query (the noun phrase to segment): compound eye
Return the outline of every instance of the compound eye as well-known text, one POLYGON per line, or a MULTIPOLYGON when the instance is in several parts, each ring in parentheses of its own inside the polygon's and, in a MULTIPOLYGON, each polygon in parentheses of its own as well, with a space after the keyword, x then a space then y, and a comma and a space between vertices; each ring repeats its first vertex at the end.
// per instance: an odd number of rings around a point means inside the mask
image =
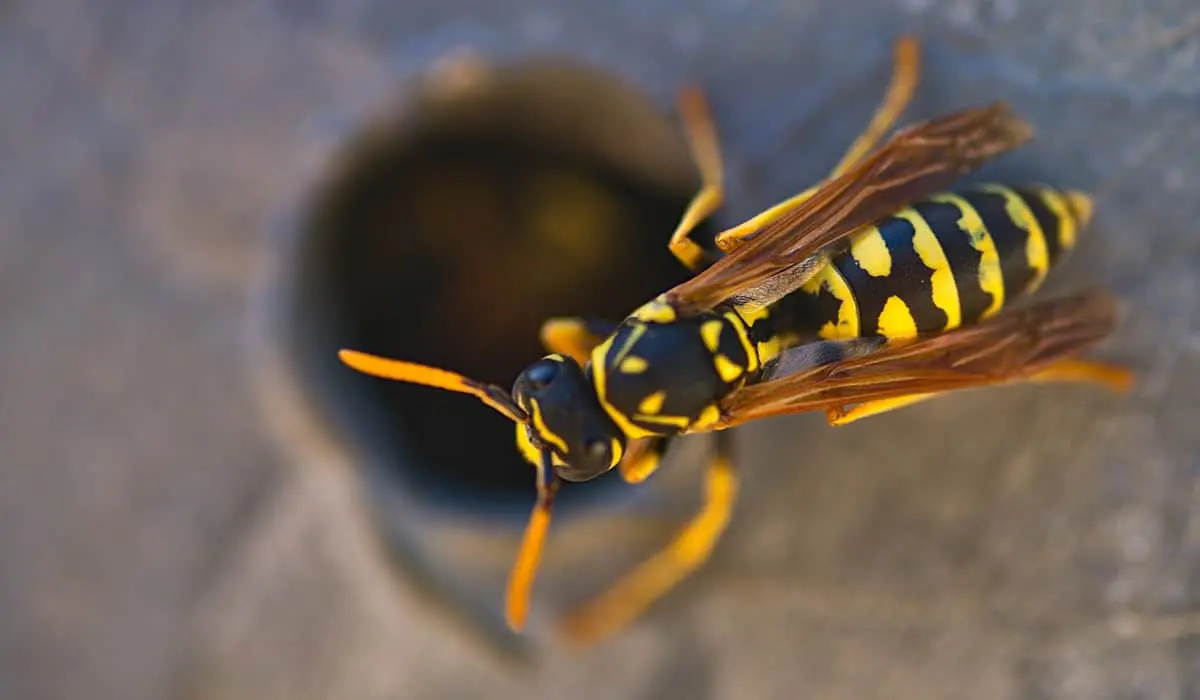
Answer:
POLYGON ((560 370, 558 363, 551 361, 540 361, 529 368, 526 373, 526 378, 529 380, 531 388, 536 390, 541 389, 548 385, 558 374, 560 370))

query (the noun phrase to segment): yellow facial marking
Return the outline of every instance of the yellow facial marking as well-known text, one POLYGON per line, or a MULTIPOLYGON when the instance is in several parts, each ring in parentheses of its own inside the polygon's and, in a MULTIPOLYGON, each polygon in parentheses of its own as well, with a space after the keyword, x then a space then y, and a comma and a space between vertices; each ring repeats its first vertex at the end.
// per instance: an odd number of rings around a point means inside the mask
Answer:
POLYGON ((815 296, 822 288, 834 297, 839 303, 837 325, 828 320, 818 332, 821 337, 828 340, 840 340, 858 337, 860 330, 857 302, 849 287, 840 273, 833 265, 827 264, 811 279, 802 286, 803 291, 815 296))
POLYGON ((541 412, 539 402, 535 399, 530 399, 530 414, 531 422, 535 429, 537 436, 542 440, 548 442, 564 454, 568 453, 568 448, 564 440, 559 436, 551 431, 545 423, 541 412))
POLYGON ((610 468, 616 466, 620 462, 624 452, 624 448, 621 440, 617 438, 610 438, 610 453, 612 456, 612 460, 610 464, 610 468))
POLYGON ((931 290, 933 303, 947 315, 947 321, 943 330, 953 329, 961 325, 961 305, 952 270, 942 247, 925 219, 912 209, 905 209, 897 214, 897 217, 905 219, 911 223, 914 228, 913 246, 914 250, 925 266, 931 269, 931 290))
POLYGON ((645 371, 648 367, 648 362, 643 358, 631 355, 622 359, 619 365, 619 369, 622 373, 629 374, 639 374, 645 371))
POLYGON ((891 340, 914 338, 917 334, 916 324, 909 308, 898 296, 891 296, 885 304, 878 320, 878 327, 879 333, 891 340))
POLYGON ((890 274, 892 262, 890 253, 880 231, 877 227, 866 227, 852 239, 851 254, 861 268, 869 274, 876 277, 884 277, 890 274))
POLYGON ((713 358, 715 368, 718 374, 725 383, 731 383, 743 375, 744 368, 731 360, 723 354, 717 354, 713 358))
POLYGON ((704 344, 710 353, 715 353, 719 346, 720 337, 724 324, 722 321, 714 319, 702 324, 700 331, 704 344))
POLYGON ((988 185, 980 189, 1004 196, 1006 203, 1006 212, 1015 224, 1027 232, 1026 255, 1029 266, 1035 270, 1035 275, 1025 292, 1032 292, 1040 286, 1048 271, 1049 262, 1045 236, 1036 218, 1023 200, 1009 188, 997 185, 988 185))
POLYGON ((520 424, 516 424, 516 442, 518 450, 523 458, 531 464, 537 465, 540 460, 540 451, 534 447, 529 438, 527 426, 520 424))
POLYGON ((666 391, 659 391, 653 393, 646 397, 639 403, 638 412, 645 415, 656 415, 661 410, 666 398, 666 391))
POLYGON ((660 298, 656 298, 635 310, 631 315, 635 319, 648 323, 657 323, 664 324, 673 322, 678 319, 674 308, 660 298))
POLYGON ((979 282, 981 289, 991 295, 991 305, 982 313, 982 318, 988 318, 996 314, 1003 306, 1005 299, 1002 270, 995 244, 976 210, 963 198, 949 194, 931 197, 932 200, 952 205, 959 209, 961 215, 957 225, 969 235, 970 245, 982 255, 979 264, 979 282))

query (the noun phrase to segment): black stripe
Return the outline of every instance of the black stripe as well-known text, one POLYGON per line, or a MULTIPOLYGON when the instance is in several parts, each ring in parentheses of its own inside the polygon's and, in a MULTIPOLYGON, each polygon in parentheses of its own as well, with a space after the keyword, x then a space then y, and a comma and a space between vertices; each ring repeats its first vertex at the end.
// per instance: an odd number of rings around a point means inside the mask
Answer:
POLYGON ((996 248, 1002 272, 1006 299, 1012 300, 1024 293, 1036 277, 1037 270, 1029 265, 1026 248, 1030 233, 1018 226, 1007 213, 1005 197, 995 193, 975 190, 962 192, 958 195, 968 201, 977 211, 984 225, 990 233, 996 248))
POLYGON ((1061 255, 1060 222, 1059 218, 1045 203, 1037 191, 1029 188, 1012 188, 1025 202, 1038 222, 1043 232, 1046 244, 1049 264, 1053 265, 1061 255))
MULTIPOLYGON (((748 330, 749 339, 754 345, 767 342, 778 333, 784 332, 785 328, 796 331, 795 318, 784 315, 779 311, 782 304, 772 308, 769 314, 755 320, 748 330), (786 321, 794 325, 785 325, 786 321)), ((807 295, 802 294, 788 295, 796 298, 807 295)), ((780 302, 789 302, 787 296, 780 302)), ((791 303, 787 303, 786 308, 791 308, 791 303)))
POLYGON ((836 327, 839 321, 839 314, 842 303, 829 289, 827 284, 823 282, 814 294, 806 292, 794 293, 785 297, 772 309, 770 318, 778 321, 763 332, 759 331, 760 321, 752 328, 751 339, 757 343, 765 342, 775 333, 785 328, 797 331, 803 334, 817 334, 827 322, 836 327))
POLYGON ((993 295, 981 287, 980 266, 983 253, 971 245, 971 235, 959 224, 964 214, 958 206, 943 202, 921 202, 912 207, 924 217, 941 246, 951 268, 959 298, 963 324, 978 320, 994 301, 993 295))
POLYGON ((718 338, 718 347, 714 354, 721 354, 742 368, 748 367, 749 363, 745 347, 730 322, 721 317, 722 330, 718 338))
POLYGON ((890 296, 898 296, 909 308, 919 333, 944 330, 948 319, 946 313, 933 303, 931 278, 933 270, 926 266, 914 250, 913 239, 916 231, 910 222, 902 218, 888 217, 876 222, 891 257, 891 269, 889 274, 882 277, 874 277, 864 271, 848 251, 836 259, 835 264, 842 274, 857 302, 860 319, 860 336, 879 334, 879 316, 890 296))

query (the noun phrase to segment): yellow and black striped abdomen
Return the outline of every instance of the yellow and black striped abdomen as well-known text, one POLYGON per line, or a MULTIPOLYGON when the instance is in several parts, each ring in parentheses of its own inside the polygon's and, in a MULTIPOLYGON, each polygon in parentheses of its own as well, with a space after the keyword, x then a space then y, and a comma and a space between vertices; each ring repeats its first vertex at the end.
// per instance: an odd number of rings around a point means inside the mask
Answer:
POLYGON ((1056 262, 1074 246, 1078 230, 1090 216, 1090 200, 1081 193, 1059 191, 1042 186, 1016 188, 997 185, 980 185, 969 189, 931 196, 854 233, 847 251, 838 255, 801 290, 809 300, 808 320, 821 337, 833 339, 880 335, 894 340, 947 330, 996 314, 1007 303, 1038 288, 1056 262))

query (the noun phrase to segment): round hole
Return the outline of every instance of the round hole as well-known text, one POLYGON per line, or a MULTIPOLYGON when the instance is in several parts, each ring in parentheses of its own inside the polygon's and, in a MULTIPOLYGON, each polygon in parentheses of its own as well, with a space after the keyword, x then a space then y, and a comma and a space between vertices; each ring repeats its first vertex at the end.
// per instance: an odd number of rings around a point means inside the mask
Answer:
MULTIPOLYGON (((546 353, 537 339, 541 322, 553 316, 583 316, 619 320, 641 303, 686 278, 686 272, 666 248, 667 240, 698 181, 676 126, 666 113, 612 78, 583 67, 541 61, 481 71, 474 80, 453 82, 434 74, 400 117, 376 125, 352 143, 314 203, 302 232, 292 341, 327 413, 354 444, 366 449, 385 474, 431 502, 479 510, 525 511, 533 495, 533 473, 515 451, 513 424, 469 396, 367 377, 338 364, 335 352, 342 347, 439 366, 509 389, 519 371, 546 353)), ((620 478, 612 474, 580 488, 564 488, 563 506, 598 495, 620 478)))

